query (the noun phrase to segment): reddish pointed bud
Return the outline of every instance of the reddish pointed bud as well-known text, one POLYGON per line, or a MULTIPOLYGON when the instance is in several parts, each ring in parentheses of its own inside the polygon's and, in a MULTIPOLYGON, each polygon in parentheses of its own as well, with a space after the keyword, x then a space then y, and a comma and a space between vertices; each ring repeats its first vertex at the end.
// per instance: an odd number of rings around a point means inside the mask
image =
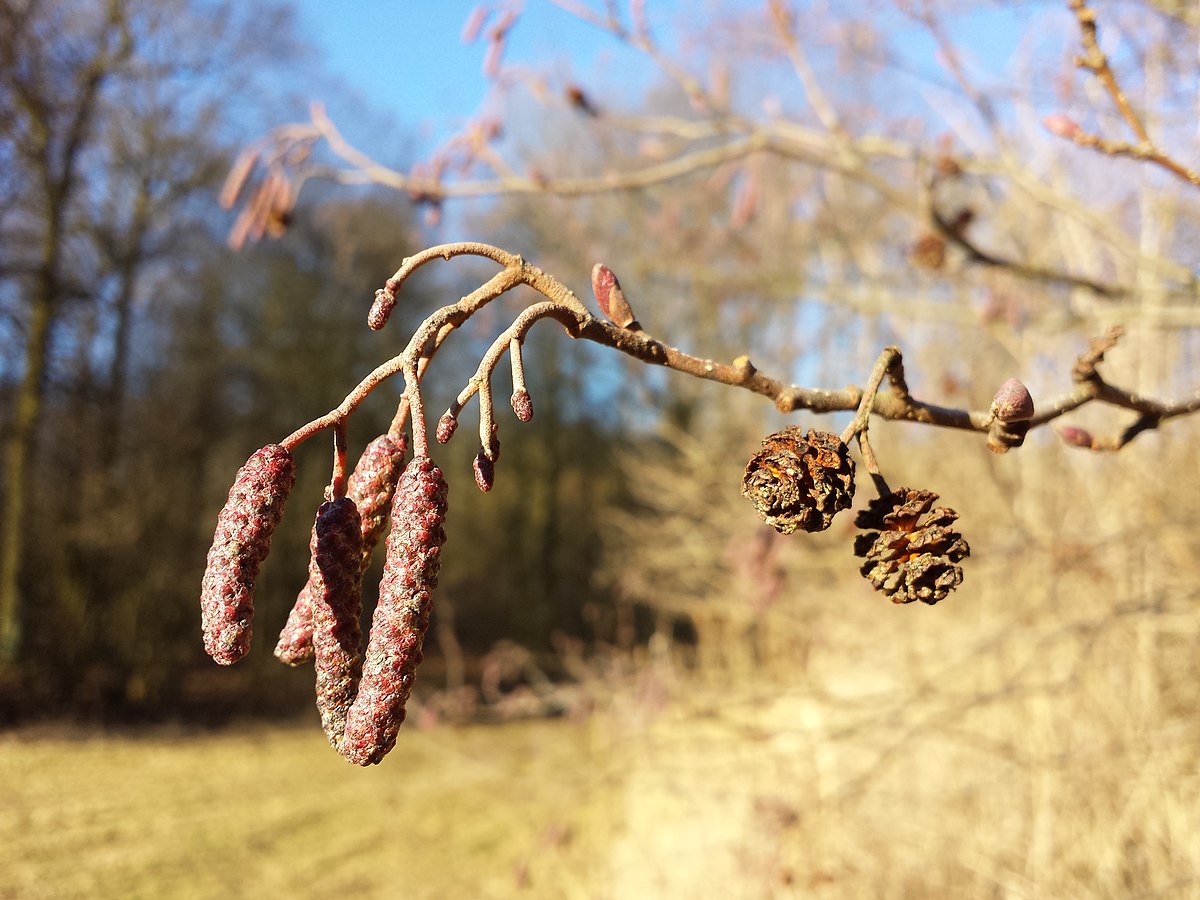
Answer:
POLYGON ((1074 140, 1081 131, 1079 124, 1069 117, 1061 114, 1052 114, 1043 118, 1042 124, 1052 135, 1069 140, 1074 140))
POLYGON ((397 299, 393 291, 387 288, 383 288, 376 291, 374 300, 368 315, 368 325, 373 330, 380 330, 385 326, 392 311, 396 305, 397 299))
POLYGON ((1095 445, 1095 438, 1088 430, 1073 426, 1064 426, 1058 429, 1058 433, 1061 439, 1069 445, 1088 449, 1092 449, 1095 445))
POLYGON ((221 665, 232 665, 245 655, 251 644, 254 586, 259 570, 269 551, 273 532, 281 518, 287 498, 295 482, 295 463, 287 449, 272 443, 254 453, 237 474, 226 504, 220 513, 202 584, 201 607, 205 650, 221 665))
POLYGON ((1026 386, 1019 380, 1015 378, 1011 378, 1004 382, 993 398, 991 411, 995 418, 1003 422, 1027 421, 1033 417, 1035 411, 1033 400, 1026 386))
POLYGON ((597 263, 592 270, 592 287, 599 306, 606 317, 621 328, 630 328, 637 325, 636 319, 614 273, 605 265, 597 263))
POLYGON ((520 421, 527 423, 533 418, 533 407, 531 398, 527 390, 522 389, 515 392, 511 398, 511 404, 515 414, 520 421))
POLYGON ((473 461, 473 467, 476 484, 480 491, 485 493, 490 491, 494 484, 494 462, 486 456, 482 447, 473 461))
POLYGON ((447 501, 447 486, 441 470, 427 457, 415 457, 404 470, 393 503, 384 572, 357 695, 348 712, 339 751, 351 764, 364 765, 379 763, 392 748, 405 715, 432 610, 432 592, 438 583, 447 501))
POLYGON ((451 439, 457 428, 458 424, 458 419, 447 412, 442 415, 438 423, 435 434, 436 441, 441 444, 445 444, 451 439))

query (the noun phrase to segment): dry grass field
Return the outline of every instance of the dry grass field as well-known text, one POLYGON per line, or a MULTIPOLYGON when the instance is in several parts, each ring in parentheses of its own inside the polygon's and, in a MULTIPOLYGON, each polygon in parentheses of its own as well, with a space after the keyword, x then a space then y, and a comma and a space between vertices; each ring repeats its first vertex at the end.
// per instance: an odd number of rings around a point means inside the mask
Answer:
POLYGON ((248 726, 239 731, 88 734, 26 730, 0 737, 0 896, 7 898, 424 897, 743 897, 1180 898, 1200 896, 1200 737, 1194 715, 1115 723, 1113 697, 1097 697, 1094 710, 1070 689, 1018 691, 1005 699, 924 685, 925 696, 904 708, 889 703, 881 666, 870 664, 879 680, 848 682, 857 694, 835 698, 763 681, 734 695, 649 665, 624 684, 627 699, 590 718, 408 731, 385 764, 365 771, 348 767, 327 747, 317 728, 248 726))
POLYGON ((630 536, 644 547, 628 589, 687 607, 700 639, 695 647, 672 645, 662 635, 579 660, 572 692, 591 715, 490 725, 417 727, 429 717, 414 713, 393 753, 378 768, 355 770, 329 749, 316 723, 109 734, 27 729, 0 734, 0 898, 464 897, 631 898, 1045 898, 1069 900, 1200 897, 1200 589, 1194 509, 1200 508, 1186 445, 1165 463, 1150 442, 1112 457, 1072 457, 1059 471, 1004 469, 981 453, 995 472, 938 481, 970 527, 973 552, 963 588, 937 607, 894 607, 865 587, 844 550, 852 532, 847 521, 808 542, 780 539, 759 556, 725 552, 762 543, 736 513, 737 486, 699 467, 679 477, 705 488, 659 518, 643 513, 630 536))

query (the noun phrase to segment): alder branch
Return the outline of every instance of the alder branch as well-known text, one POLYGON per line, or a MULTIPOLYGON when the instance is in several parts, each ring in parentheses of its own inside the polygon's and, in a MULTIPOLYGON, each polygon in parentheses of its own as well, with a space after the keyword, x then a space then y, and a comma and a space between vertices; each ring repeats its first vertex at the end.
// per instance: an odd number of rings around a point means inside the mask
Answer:
MULTIPOLYGON (((723 110, 684 69, 674 68, 643 28, 627 29, 611 10, 605 16, 573 3, 563 3, 563 8, 652 58, 693 97, 699 95, 707 115, 700 118, 623 116, 601 111, 573 85, 566 93, 569 102, 606 129, 673 135, 685 143, 667 159, 625 169, 575 177, 553 177, 540 172, 517 173, 488 142, 500 129, 475 122, 450 143, 465 155, 453 164, 439 150, 430 164, 416 164, 408 173, 383 165, 347 141, 319 103, 311 105, 309 122, 280 127, 238 159, 222 193, 222 203, 232 206, 257 162, 267 173, 243 209, 229 239, 233 245, 283 233, 303 182, 310 178, 325 178, 348 184, 372 183, 399 191, 435 212, 446 199, 539 194, 574 197, 643 189, 747 159, 761 153, 831 171, 873 189, 899 212, 921 220, 929 216, 912 192, 872 164, 889 160, 919 167, 930 160, 930 151, 912 143, 880 135, 852 136, 827 101, 802 55, 781 4, 770 3, 777 38, 819 111, 824 130, 785 121, 756 122, 723 110), (481 164, 492 176, 443 179, 443 171, 481 164), (310 161, 315 147, 323 144, 345 167, 319 165, 310 161)), ((1148 255, 1102 218, 1017 170, 1008 161, 962 160, 964 170, 991 171, 1009 178, 1039 204, 1079 219, 1123 254, 1186 283, 1175 293, 1193 299, 1200 286, 1193 272, 1148 255)), ((1134 297, 1135 288, 1031 264, 983 248, 961 231, 934 216, 933 227, 964 252, 967 263, 1005 270, 1024 280, 1059 287, 1084 288, 1108 300, 1134 297)), ((1147 148, 1128 144, 1118 152, 1149 160, 1147 148)))
POLYGON ((1047 124, 1051 131, 1078 144, 1106 155, 1132 158, 1152 163, 1194 186, 1200 187, 1200 173, 1177 161, 1159 147, 1150 135, 1142 119, 1132 107, 1097 39, 1097 14, 1087 6, 1086 0, 1068 0, 1068 6, 1074 13, 1080 30, 1084 53, 1075 60, 1077 66, 1090 72, 1101 83, 1112 99, 1120 115, 1136 138, 1136 144, 1105 139, 1098 135, 1086 132, 1072 121, 1063 117, 1053 117, 1047 124))
MULTIPOLYGON (((377 295, 376 306, 392 307, 396 293, 413 272, 432 261, 466 255, 488 258, 503 268, 477 290, 429 315, 413 334, 404 351, 372 372, 333 410, 295 431, 281 443, 289 450, 323 430, 342 425, 364 399, 385 380, 403 371, 407 384, 403 402, 411 410, 414 446, 422 456, 427 446, 419 389, 432 355, 449 334, 486 305, 519 285, 526 285, 546 299, 528 303, 523 313, 495 339, 476 371, 446 414, 455 419, 474 394, 487 397, 479 430, 482 448, 489 453, 494 427, 489 380, 506 352, 520 345, 531 326, 542 319, 557 320, 568 337, 603 345, 646 364, 661 366, 692 377, 746 390, 770 400, 780 412, 807 411, 820 414, 856 410, 853 433, 865 431, 867 416, 991 434, 997 418, 995 409, 979 410, 942 406, 915 399, 908 389, 899 348, 886 348, 867 387, 822 388, 796 385, 761 372, 744 354, 727 363, 695 356, 647 333, 638 323, 626 328, 594 316, 570 289, 559 280, 515 254, 483 243, 463 242, 431 247, 406 259, 377 295), (890 390, 877 392, 883 376, 889 377, 890 390)), ((1200 390, 1182 402, 1156 401, 1110 383, 1099 374, 1098 365, 1124 332, 1115 328, 1077 359, 1072 373, 1076 387, 1044 405, 1029 420, 1029 428, 1041 426, 1094 401, 1141 413, 1138 428, 1125 431, 1120 446, 1161 422, 1200 410, 1200 390)), ((373 307, 372 327, 382 328, 388 317, 378 318, 373 307)))

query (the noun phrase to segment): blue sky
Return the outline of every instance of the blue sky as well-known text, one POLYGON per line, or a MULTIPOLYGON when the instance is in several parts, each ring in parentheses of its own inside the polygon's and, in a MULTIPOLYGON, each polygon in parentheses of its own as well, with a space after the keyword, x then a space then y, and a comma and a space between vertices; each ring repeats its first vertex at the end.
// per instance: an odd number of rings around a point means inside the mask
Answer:
MULTIPOLYGON (((469 45, 460 40, 463 27, 474 2, 414 2, 407 0, 359 0, 352 4, 335 4, 322 0, 294 0, 302 38, 318 50, 324 70, 353 90, 374 113, 392 117, 426 149, 476 111, 489 91, 482 71, 484 41, 469 45)), ((586 74, 602 61, 606 50, 617 49, 614 41, 547 2, 528 3, 517 27, 511 31, 508 58, 571 66, 586 74)), ((326 96, 312 98, 325 101, 335 119, 354 140, 353 127, 338 115, 339 106, 350 110, 355 100, 340 96, 331 88, 326 96)))
MULTIPOLYGON (((485 43, 465 44, 460 36, 475 1, 419 2, 415 0, 357 0, 352 4, 336 4, 323 0, 294 0, 302 39, 315 46, 321 70, 349 89, 348 93, 323 80, 313 99, 323 100, 348 138, 370 154, 384 149, 367 112, 397 125, 408 150, 422 156, 479 109, 490 87, 482 72, 485 43)), ((528 62, 555 73, 573 72, 585 86, 602 84, 609 90, 625 81, 636 92, 654 77, 650 64, 592 26, 581 22, 548 0, 526 0, 519 24, 511 31, 507 59, 528 62)), ((985 10, 950 22, 956 38, 962 41, 968 59, 998 74, 1037 11, 1019 7, 1009 10, 985 10)), ((660 38, 668 38, 679 17, 743 3, 761 14, 763 4, 757 0, 698 0, 692 4, 662 0, 645 4, 660 38)), ((903 49, 918 66, 945 75, 933 61, 933 48, 926 35, 911 27, 904 28, 903 49)), ((1068 42, 1074 37, 1068 32, 1061 37, 1068 42)))

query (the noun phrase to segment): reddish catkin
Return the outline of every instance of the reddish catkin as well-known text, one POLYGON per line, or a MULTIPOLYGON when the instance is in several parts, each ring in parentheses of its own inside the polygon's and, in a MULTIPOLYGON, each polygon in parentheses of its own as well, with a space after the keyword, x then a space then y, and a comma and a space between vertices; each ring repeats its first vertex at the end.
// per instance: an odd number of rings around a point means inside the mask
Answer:
POLYGON ((369 564, 373 550, 378 543, 387 523, 393 496, 400 478, 407 449, 407 438, 403 435, 396 439, 384 434, 374 439, 365 449, 348 481, 347 494, 355 503, 362 519, 362 566, 364 571, 369 564))
POLYGON ((405 468, 393 503, 385 566, 357 697, 349 711, 340 751, 349 762, 362 766, 380 762, 394 746, 412 688, 415 670, 422 659, 422 647, 432 608, 432 592, 437 585, 447 503, 447 486, 441 470, 427 457, 415 457, 405 468))
POLYGON ((273 532, 282 516, 286 500, 295 482, 295 463, 290 453, 281 445, 271 444, 255 452, 237 474, 226 504, 220 513, 202 584, 201 607, 205 649, 218 664, 230 665, 242 658, 251 646, 254 586, 261 564, 268 554, 273 532))
MULTIPOLYGON (((362 569, 366 569, 386 525, 388 513, 407 449, 407 440, 404 434, 395 439, 385 434, 377 437, 365 448, 348 480, 347 495, 355 504, 361 517, 362 549, 362 569)), ((313 659, 312 629, 311 565, 310 578, 297 597, 274 651, 280 661, 296 667, 313 659)))
POLYGON ((318 511, 313 529, 309 580, 313 647, 316 673, 316 701, 324 730, 332 745, 337 749, 344 730, 347 711, 352 703, 362 664, 360 616, 362 579, 362 521, 355 503, 348 496, 322 504, 318 511))
POLYGON ((311 596, 312 582, 310 573, 309 579, 299 593, 279 637, 274 654, 281 662, 293 666, 298 666, 311 661, 313 657, 312 634, 312 605, 311 596))

